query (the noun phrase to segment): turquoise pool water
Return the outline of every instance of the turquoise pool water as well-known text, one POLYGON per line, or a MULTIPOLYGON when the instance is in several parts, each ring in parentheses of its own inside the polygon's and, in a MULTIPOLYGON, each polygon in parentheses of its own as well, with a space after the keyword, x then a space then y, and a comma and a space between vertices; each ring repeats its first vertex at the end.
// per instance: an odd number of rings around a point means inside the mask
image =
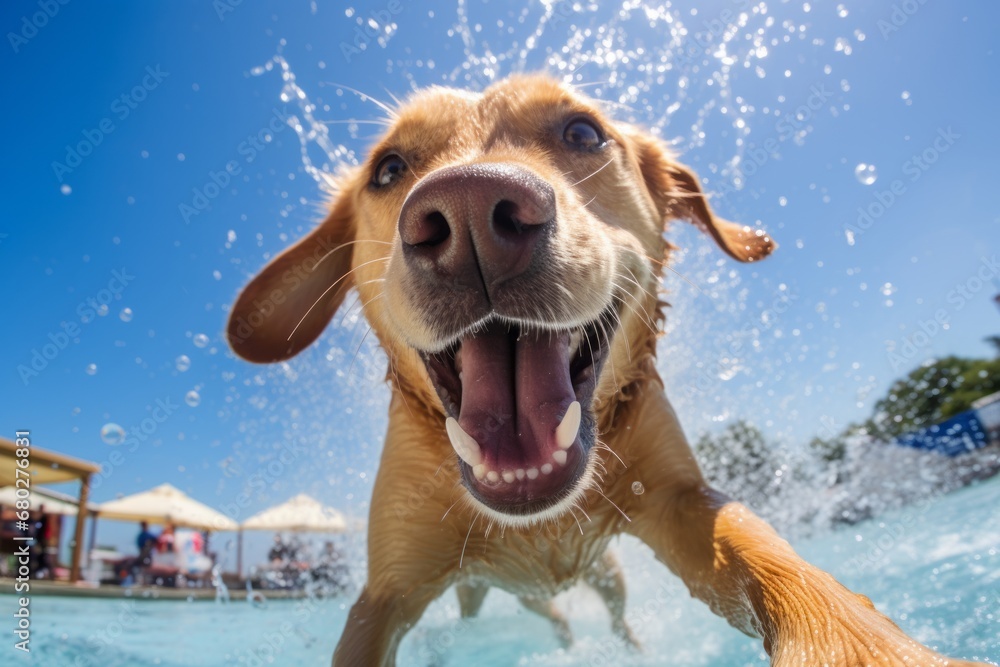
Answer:
MULTIPOLYGON (((832 572, 847 585, 865 593, 914 637, 947 653, 967 658, 1000 660, 1000 478, 882 517, 872 522, 798 542, 796 546, 805 557, 832 572)), ((568 651, 560 648, 548 627, 502 592, 492 591, 478 620, 460 622, 453 592, 436 602, 403 643, 398 664, 472 667, 507 666, 655 665, 733 667, 768 664, 758 642, 736 632, 689 597, 681 585, 637 542, 624 540, 616 547, 628 570, 632 625, 646 649, 633 654, 620 647, 609 631, 606 613, 594 593, 578 588, 561 595, 557 603, 568 612, 577 641, 568 651)), ((251 607, 236 592, 232 604, 90 600, 38 597, 33 602, 33 651, 27 663, 47 666, 96 665, 111 667, 158 665, 168 667, 226 665, 327 665, 344 622, 350 600, 270 602, 264 610, 251 607)))

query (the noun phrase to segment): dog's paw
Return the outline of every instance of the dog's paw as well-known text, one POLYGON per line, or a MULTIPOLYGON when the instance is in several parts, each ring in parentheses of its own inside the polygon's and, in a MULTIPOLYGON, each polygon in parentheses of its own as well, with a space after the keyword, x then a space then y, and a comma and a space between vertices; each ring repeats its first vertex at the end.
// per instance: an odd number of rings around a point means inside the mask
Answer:
POLYGON ((866 598, 858 596, 860 603, 849 610, 839 609, 836 615, 820 615, 799 619, 783 632, 779 631, 778 638, 768 649, 772 656, 771 667, 988 667, 984 664, 948 658, 924 646, 908 636, 888 618, 876 610, 866 598))
POLYGON ((625 644, 631 650, 637 652, 641 652, 643 647, 641 643, 635 635, 629 625, 623 620, 619 623, 613 623, 613 631, 625 644))

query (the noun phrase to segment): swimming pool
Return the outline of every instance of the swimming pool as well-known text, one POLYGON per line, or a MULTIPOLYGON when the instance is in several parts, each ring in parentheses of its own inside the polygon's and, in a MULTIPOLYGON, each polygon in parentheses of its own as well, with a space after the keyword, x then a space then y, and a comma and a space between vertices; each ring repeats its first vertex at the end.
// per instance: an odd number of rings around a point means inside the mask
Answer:
MULTIPOLYGON (((845 584, 864 593, 915 638, 948 654, 965 658, 1000 659, 1000 511, 1000 477, 918 506, 886 514, 871 522, 799 542, 795 546, 807 558, 835 574, 845 584)), ((621 647, 609 630, 606 612, 596 595, 581 587, 562 594, 556 602, 568 613, 577 642, 568 650, 560 648, 548 625, 520 607, 511 595, 491 591, 479 619, 460 621, 452 591, 436 602, 402 644, 399 665, 471 666, 544 666, 653 665, 737 667, 768 664, 758 641, 743 636, 689 597, 682 584, 653 559, 650 551, 634 540, 624 539, 616 546, 628 572, 630 621, 645 648, 638 654, 621 647)), ((225 665, 328 665, 352 600, 272 601, 263 609, 253 608, 236 592, 232 604, 40 598, 33 600, 34 623, 32 664, 51 666, 94 665, 113 667, 160 665, 167 667, 225 665)))

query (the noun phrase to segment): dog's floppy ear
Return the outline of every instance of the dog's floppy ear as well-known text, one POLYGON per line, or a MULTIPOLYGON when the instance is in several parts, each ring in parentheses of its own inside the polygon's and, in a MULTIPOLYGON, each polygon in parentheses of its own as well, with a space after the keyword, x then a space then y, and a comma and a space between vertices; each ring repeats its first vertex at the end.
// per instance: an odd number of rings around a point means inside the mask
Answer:
POLYGON ((637 154, 638 162, 647 188, 665 220, 674 217, 688 220, 710 235, 723 250, 732 257, 742 262, 757 261, 764 258, 776 249, 777 245, 764 231, 730 222, 715 216, 701 188, 697 177, 691 169, 673 160, 659 141, 637 132, 631 135, 637 154))
POLYGON ((349 188, 339 193, 326 220, 304 238, 275 258, 244 288, 231 310, 227 331, 230 346, 241 357, 251 362, 266 363, 281 361, 294 356, 314 341, 326 327, 352 285, 351 268, 356 227, 353 198, 349 188))

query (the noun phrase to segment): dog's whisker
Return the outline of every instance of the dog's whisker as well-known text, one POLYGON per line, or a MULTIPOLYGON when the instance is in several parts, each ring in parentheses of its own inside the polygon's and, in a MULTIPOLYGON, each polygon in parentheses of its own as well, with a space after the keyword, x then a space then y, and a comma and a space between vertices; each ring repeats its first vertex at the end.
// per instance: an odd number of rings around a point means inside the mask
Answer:
POLYGON ((330 250, 320 258, 310 272, 315 271, 326 259, 339 250, 345 247, 360 243, 373 243, 392 246, 393 244, 388 242, 372 239, 356 239, 351 241, 340 244, 330 250))
POLYGON ((587 176, 570 185, 570 187, 574 187, 596 175, 615 161, 615 157, 612 157, 611 159, 599 168, 594 171, 587 176))
POLYGON ((444 520, 453 508, 464 499, 460 496, 444 513, 438 523, 445 521, 444 520))
POLYGON ((351 119, 341 120, 320 120, 317 121, 325 125, 342 124, 363 124, 378 125, 384 127, 392 127, 392 122, 387 119, 351 119))
POLYGON ((335 286, 350 276, 359 269, 367 265, 382 261, 388 261, 389 257, 384 257, 365 262, 345 273, 336 280, 328 287, 324 291, 309 308, 297 323, 285 341, 290 341, 300 326, 308 317, 315 308, 327 295, 335 286))
POLYGON ((464 561, 464 554, 468 545, 469 540, 472 531, 478 518, 478 511, 477 516, 473 518, 470 522, 469 529, 467 532, 460 555, 460 558, 458 568, 461 569, 464 561))
POLYGON ((599 449, 605 450, 615 456, 622 465, 626 470, 628 467, 618 454, 608 445, 602 441, 598 440, 597 444, 599 449))
POLYGON ((568 508, 574 519, 579 529, 580 535, 582 536, 584 535, 584 531, 580 522, 572 506, 568 508))
POLYGON ((631 518, 616 504, 609 498, 599 489, 593 489, 609 503, 629 522, 632 522, 631 518))
POLYGON ((332 82, 321 82, 320 85, 329 85, 349 91, 360 97, 362 102, 369 101, 377 106, 384 111, 389 118, 394 121, 398 120, 398 115, 395 109, 368 94, 349 86, 330 81, 332 82))
POLYGON ((658 260, 631 247, 619 244, 614 244, 614 247, 633 253, 651 262, 672 273, 678 277, 701 294, 705 296, 709 296, 697 285, 686 276, 678 271, 668 262, 664 260, 658 260))

